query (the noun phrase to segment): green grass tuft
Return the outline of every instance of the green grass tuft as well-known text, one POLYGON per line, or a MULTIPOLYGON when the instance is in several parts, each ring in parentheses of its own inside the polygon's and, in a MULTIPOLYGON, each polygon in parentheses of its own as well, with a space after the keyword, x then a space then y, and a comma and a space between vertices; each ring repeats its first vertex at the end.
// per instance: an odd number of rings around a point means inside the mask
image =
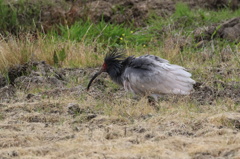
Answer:
POLYGON ((83 42, 89 45, 95 45, 100 44, 103 46, 116 47, 127 46, 131 47, 136 46, 146 46, 151 40, 153 36, 153 35, 148 32, 140 31, 137 30, 130 27, 125 27, 124 24, 116 25, 118 24, 110 24, 103 21, 97 24, 95 24, 88 20, 88 21, 85 22, 81 21, 76 22, 76 23, 69 27, 67 26, 60 25, 59 28, 60 31, 54 31, 48 34, 49 37, 52 37, 57 38, 61 40, 67 40, 79 42, 83 42))

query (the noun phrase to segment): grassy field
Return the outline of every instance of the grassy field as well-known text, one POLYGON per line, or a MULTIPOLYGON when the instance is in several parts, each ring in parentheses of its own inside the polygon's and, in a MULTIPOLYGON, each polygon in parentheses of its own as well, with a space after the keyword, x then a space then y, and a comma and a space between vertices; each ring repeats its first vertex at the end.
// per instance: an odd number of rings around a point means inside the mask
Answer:
POLYGON ((34 35, 29 32, 21 32, 17 37, 13 35, 2 36, 0 40, 0 70, 4 77, 8 77, 9 68, 13 66, 31 61, 46 61, 51 69, 62 70, 69 73, 63 86, 55 88, 51 86, 47 87, 43 84, 25 89, 16 86, 14 97, 7 100, 3 99, 0 105, 0 158, 129 158, 185 158, 240 158, 240 100, 240 43, 229 41, 213 36, 211 40, 201 44, 194 39, 195 29, 214 24, 219 24, 226 20, 240 15, 239 9, 234 12, 228 9, 214 11, 201 9, 192 11, 184 4, 178 4, 175 13, 167 18, 159 18, 153 14, 147 23, 147 27, 139 28, 102 22, 94 24, 89 21, 85 22, 79 21, 70 27, 60 25, 58 29, 47 33, 38 32, 34 35), (167 59, 172 63, 186 67, 192 74, 194 80, 201 84, 191 96, 167 96, 162 99, 154 106, 148 103, 147 98, 143 97, 136 100, 132 94, 126 93, 123 89, 112 82, 106 74, 101 75, 88 93, 85 89, 91 76, 96 72, 96 68, 101 66, 105 54, 113 47, 124 49, 127 55, 137 55, 152 54, 167 59))

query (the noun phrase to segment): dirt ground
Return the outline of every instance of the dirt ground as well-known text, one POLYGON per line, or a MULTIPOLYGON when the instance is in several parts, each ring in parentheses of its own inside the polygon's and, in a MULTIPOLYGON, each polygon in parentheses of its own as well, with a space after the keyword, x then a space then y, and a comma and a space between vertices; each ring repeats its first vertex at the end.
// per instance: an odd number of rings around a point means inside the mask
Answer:
MULTIPOLYGON (((2 80, 0 112, 0 158, 6 159, 15 158, 107 158, 120 159, 151 158, 192 158, 196 159, 217 158, 240 158, 240 111, 239 107, 240 91, 239 83, 221 83, 224 89, 218 89, 199 82, 195 85, 195 92, 189 97, 167 97, 160 102, 158 111, 154 106, 147 104, 145 99, 136 100, 128 96, 122 88, 113 88, 106 92, 109 79, 106 75, 102 75, 95 83, 89 92, 86 91, 86 84, 82 84, 82 79, 89 79, 96 71, 96 69, 57 69, 50 66, 43 62, 31 62, 24 65, 16 66, 9 71, 9 76, 14 86, 8 85, 2 80), (198 106, 194 107, 190 105, 185 106, 186 102, 181 106, 181 102, 186 100, 193 101, 198 106), (107 103, 111 103, 109 107, 95 102, 100 99, 107 103), (224 100, 226 105, 218 105, 217 101, 224 100)), ((209 72, 220 72, 212 68, 209 72)), ((240 74, 239 69, 235 71, 240 74)), ((220 82, 215 82, 217 86, 220 82)))
MULTIPOLYGON (((8 73, 10 84, 7 84, 7 80, 1 75, 0 78, 0 159, 23 158, 36 159, 45 158, 66 158, 70 159, 89 158, 112 159, 146 159, 150 158, 175 159, 211 159, 215 158, 222 159, 240 159, 240 82, 224 82, 211 79, 205 82, 201 79, 196 79, 195 91, 189 96, 167 96, 160 100, 157 106, 150 105, 145 98, 136 99, 120 88, 112 84, 106 74, 102 74, 100 78, 95 81, 90 91, 86 91, 87 82, 97 70, 93 68, 83 69, 74 69, 66 68, 58 69, 50 66, 43 62, 31 62, 11 68, 8 73)), ((63 11, 55 8, 47 8, 48 12, 43 13, 43 26, 46 30, 50 28, 52 24, 67 19, 66 23, 72 23, 87 12, 93 20, 100 20, 104 14, 104 19, 109 22, 117 22, 121 23, 130 19, 134 19, 137 26, 144 26, 144 21, 150 14, 149 10, 157 10, 158 15, 166 16, 173 12, 176 1, 148 1, 128 0, 120 1, 106 0, 101 2, 94 0, 90 1, 74 1, 74 7, 63 11)), ((186 0, 193 7, 207 7, 213 9, 221 8, 230 3, 223 0, 202 1, 186 0)), ((240 75, 240 68, 235 69, 222 67, 212 68, 206 68, 205 74, 215 74, 222 76, 240 75)), ((239 1, 232 0, 231 3, 238 3, 231 8, 238 6, 239 1)), ((69 7, 73 2, 67 1, 69 7)), ((235 27, 235 22, 233 26, 226 25, 226 27, 235 27)), ((239 17, 233 21, 239 22, 239 17)))
MULTIPOLYGON (((57 24, 69 25, 73 24, 77 20, 85 20, 89 19, 94 22, 98 22, 102 20, 106 22, 112 23, 129 25, 133 25, 137 27, 142 27, 146 26, 148 18, 153 16, 166 17, 171 15, 175 10, 175 5, 179 2, 183 2, 189 5, 191 9, 196 9, 200 7, 205 8, 216 10, 224 8, 229 6, 233 11, 239 8, 240 4, 239 0, 182 0, 178 1, 174 0, 141 0, 143 1, 135 0, 75 0, 51 0, 52 5, 47 5, 43 2, 46 0, 41 0, 37 1, 27 1, 26 6, 33 9, 36 2, 40 3, 41 7, 39 16, 34 19, 38 19, 36 23, 37 27, 41 28, 45 31, 48 31, 57 24)), ((22 15, 18 15, 20 20, 20 23, 25 20, 22 15)), ((32 17, 29 14, 25 17, 32 17)), ((19 7, 16 3, 15 8, 19 7)))

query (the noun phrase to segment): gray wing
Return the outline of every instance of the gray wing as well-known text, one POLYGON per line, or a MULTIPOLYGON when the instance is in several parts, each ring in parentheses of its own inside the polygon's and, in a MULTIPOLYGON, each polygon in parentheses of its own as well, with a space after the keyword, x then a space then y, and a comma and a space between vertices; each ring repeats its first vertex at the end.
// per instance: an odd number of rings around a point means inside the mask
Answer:
POLYGON ((159 58, 159 57, 151 55, 146 55, 134 59, 131 63, 126 69, 123 75, 123 84, 125 89, 134 93, 139 94, 145 95, 150 94, 164 94, 168 93, 179 94, 189 94, 193 88, 195 81, 191 79, 191 74, 184 69, 183 67, 176 65, 169 64, 167 60, 159 58))
POLYGON ((157 56, 151 55, 145 55, 138 57, 139 59, 137 60, 144 59, 142 60, 153 61, 157 61, 161 63, 169 63, 169 61, 165 59, 163 59, 157 56))

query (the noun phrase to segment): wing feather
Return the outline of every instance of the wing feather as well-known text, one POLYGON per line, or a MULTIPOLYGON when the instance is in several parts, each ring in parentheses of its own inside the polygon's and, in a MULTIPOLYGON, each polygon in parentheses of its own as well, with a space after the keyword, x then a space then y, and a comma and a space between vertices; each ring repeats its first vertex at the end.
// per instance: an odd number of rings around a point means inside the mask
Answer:
POLYGON ((187 72, 183 67, 176 65, 169 64, 168 61, 152 55, 145 55, 134 59, 131 63, 126 69, 123 75, 123 79, 127 82, 127 87, 124 86, 126 90, 132 91, 137 94, 144 94, 142 95, 151 94, 164 94, 168 93, 179 94, 188 94, 192 91, 195 81, 191 77, 191 73, 187 72))

